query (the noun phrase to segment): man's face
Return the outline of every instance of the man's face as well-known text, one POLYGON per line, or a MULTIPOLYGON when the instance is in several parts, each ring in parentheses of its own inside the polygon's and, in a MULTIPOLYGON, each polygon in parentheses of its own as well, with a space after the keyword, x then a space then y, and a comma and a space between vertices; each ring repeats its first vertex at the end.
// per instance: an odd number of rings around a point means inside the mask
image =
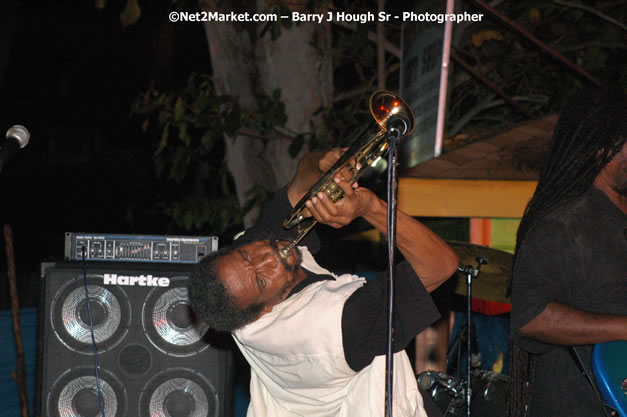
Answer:
POLYGON ((287 242, 271 242, 267 240, 249 243, 235 249, 217 260, 217 272, 238 308, 244 309, 254 304, 260 303, 264 305, 264 312, 270 312, 272 307, 285 299, 293 287, 302 279, 301 275, 302 271, 298 267, 300 263, 300 257, 296 251, 292 251, 286 260, 279 255, 279 249, 287 246, 287 242))

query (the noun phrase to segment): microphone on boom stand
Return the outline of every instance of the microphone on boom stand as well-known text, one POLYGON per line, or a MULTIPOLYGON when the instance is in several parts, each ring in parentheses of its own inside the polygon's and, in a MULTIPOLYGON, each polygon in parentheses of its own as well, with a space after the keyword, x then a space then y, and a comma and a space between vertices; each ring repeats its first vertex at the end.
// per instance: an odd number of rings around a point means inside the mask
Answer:
POLYGON ((0 149, 0 172, 1 172, 5 164, 16 154, 18 150, 25 147, 29 143, 30 135, 29 131, 23 125, 14 125, 13 127, 9 128, 6 134, 6 139, 0 149))

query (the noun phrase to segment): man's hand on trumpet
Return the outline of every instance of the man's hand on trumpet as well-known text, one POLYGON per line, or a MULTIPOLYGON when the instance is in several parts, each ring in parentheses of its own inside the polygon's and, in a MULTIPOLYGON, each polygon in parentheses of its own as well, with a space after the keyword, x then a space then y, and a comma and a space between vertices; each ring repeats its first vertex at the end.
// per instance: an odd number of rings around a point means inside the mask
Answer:
MULTIPOLYGON (((296 174, 288 186, 288 197, 290 202, 293 207, 305 196, 319 179, 323 175, 332 168, 348 148, 341 148, 337 147, 327 151, 314 151, 304 156, 299 162, 296 174)), ((353 181, 355 166, 355 161, 353 160, 347 163, 336 175, 348 182, 353 181)), ((305 217, 311 216, 307 209, 302 212, 305 217)), ((355 181, 351 187, 355 188, 358 186, 355 181)))
POLYGON ((363 187, 358 187, 357 182, 350 183, 343 175, 336 175, 333 180, 344 192, 343 197, 334 204, 325 192, 320 192, 310 200, 306 201, 306 207, 309 212, 318 222, 329 225, 334 228, 340 228, 349 224, 356 218, 364 216, 377 198, 373 192, 363 187))

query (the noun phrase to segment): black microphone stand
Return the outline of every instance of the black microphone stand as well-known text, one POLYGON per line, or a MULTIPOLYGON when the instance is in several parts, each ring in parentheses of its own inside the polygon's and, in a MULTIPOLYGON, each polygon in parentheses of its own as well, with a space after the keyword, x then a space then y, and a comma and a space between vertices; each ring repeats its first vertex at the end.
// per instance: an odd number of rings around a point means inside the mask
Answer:
POLYGON ((458 266, 458 271, 466 273, 467 285, 467 321, 466 330, 467 365, 466 396, 466 405, 467 417, 471 417, 471 405, 472 383, 471 357, 472 347, 472 336, 471 332, 472 328, 472 309, 471 311, 472 302, 471 298, 472 294, 472 279, 477 277, 480 271, 481 265, 487 264, 487 260, 482 257, 477 257, 476 259, 478 263, 477 268, 473 268, 472 266, 468 265, 463 268, 458 266))
POLYGON ((387 199, 388 203, 387 214, 388 258, 388 280, 387 315, 388 321, 387 326, 386 380, 385 403, 386 417, 392 417, 393 389, 393 314, 394 292, 394 262, 396 235, 397 182, 398 148, 398 144, 403 133, 394 127, 389 127, 387 132, 389 144, 388 157, 387 186, 387 199))

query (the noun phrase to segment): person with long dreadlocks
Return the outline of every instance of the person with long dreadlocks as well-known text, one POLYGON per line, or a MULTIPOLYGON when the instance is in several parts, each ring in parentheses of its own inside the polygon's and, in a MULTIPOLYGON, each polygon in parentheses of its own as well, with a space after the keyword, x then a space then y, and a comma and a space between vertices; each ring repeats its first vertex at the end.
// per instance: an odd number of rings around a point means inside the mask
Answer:
POLYGON ((577 97, 561 113, 536 190, 526 209, 517 233, 516 253, 511 281, 512 305, 511 319, 512 345, 512 358, 510 366, 510 416, 605 416, 601 402, 592 385, 580 371, 573 352, 577 352, 587 373, 591 376, 591 352, 594 344, 617 340, 627 340, 627 215, 627 98, 620 90, 596 90, 577 97))

